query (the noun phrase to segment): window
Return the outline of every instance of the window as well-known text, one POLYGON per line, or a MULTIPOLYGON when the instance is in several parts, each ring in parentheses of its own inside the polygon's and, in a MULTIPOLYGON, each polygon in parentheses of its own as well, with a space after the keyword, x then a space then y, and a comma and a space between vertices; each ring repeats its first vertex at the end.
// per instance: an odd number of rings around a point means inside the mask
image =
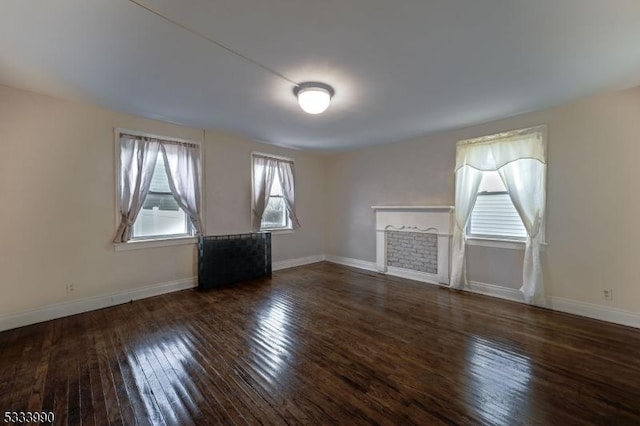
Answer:
POLYGON ((481 237, 526 240, 527 232, 504 184, 497 171, 484 171, 480 185, 476 201, 471 213, 467 229, 467 237, 481 237))
POLYGON ((163 155, 159 151, 149 191, 143 203, 142 208, 133 226, 133 239, 175 236, 191 236, 193 233, 189 218, 180 206, 170 188, 165 166, 163 155))
POLYGON ((275 174, 269 198, 262 217, 261 224, 261 229, 265 230, 274 229, 291 229, 291 221, 289 217, 283 197, 282 186, 279 176, 275 174))
POLYGON ((291 230, 300 226, 295 212, 295 181, 293 160, 286 158, 254 153, 252 157, 252 225, 254 231, 266 231, 291 230))
POLYGON ((127 250, 122 243, 138 240, 131 247, 155 246, 169 244, 178 244, 188 241, 177 237, 189 237, 203 233, 201 197, 201 159, 200 144, 195 142, 158 137, 120 129, 116 129, 116 191, 118 227, 113 241, 116 245, 116 250, 127 250), (142 240, 156 240, 152 245, 142 240), (173 240, 165 243, 161 242, 169 239, 173 240))
POLYGON ((452 238, 451 284, 452 288, 463 288, 467 285, 466 270, 466 237, 471 236, 489 237, 499 241, 477 241, 484 245, 509 248, 524 248, 523 275, 521 290, 527 303, 544 304, 544 292, 540 251, 545 239, 544 224, 546 205, 546 126, 537 126, 478 138, 460 141, 456 144, 455 187, 455 226, 452 238), (526 245, 512 240, 526 241, 526 245))

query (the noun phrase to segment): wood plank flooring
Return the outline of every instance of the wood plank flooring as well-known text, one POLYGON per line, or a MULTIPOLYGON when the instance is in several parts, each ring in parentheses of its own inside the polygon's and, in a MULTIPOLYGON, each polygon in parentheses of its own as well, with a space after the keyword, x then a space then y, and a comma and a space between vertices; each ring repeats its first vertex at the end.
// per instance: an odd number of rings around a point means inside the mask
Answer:
POLYGON ((271 278, 206 292, 189 290, 0 333, 0 411, 55 411, 55 425, 134 424, 172 425, 207 424, 533 424, 556 425, 585 424, 640 424, 640 330, 367 272, 326 263, 275 272, 271 278))

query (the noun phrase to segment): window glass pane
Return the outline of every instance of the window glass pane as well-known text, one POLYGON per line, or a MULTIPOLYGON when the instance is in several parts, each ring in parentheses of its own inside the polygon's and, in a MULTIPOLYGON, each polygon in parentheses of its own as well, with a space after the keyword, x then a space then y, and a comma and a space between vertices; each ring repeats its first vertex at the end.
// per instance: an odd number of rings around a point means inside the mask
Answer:
POLYGON ((157 193, 149 192, 143 204, 143 209, 152 209, 155 207, 161 210, 168 211, 176 211, 181 210, 177 202, 172 193, 157 193))
MULTIPOLYGON (((188 221, 186 214, 182 209, 173 210, 173 209, 164 210, 157 207, 150 208, 152 209, 143 208, 138 216, 134 224, 133 237, 163 236, 170 235, 182 235, 189 234, 188 221)), ((163 196, 173 198, 173 195, 163 196)))
POLYGON ((166 172, 164 163, 164 159, 161 151, 158 155, 153 177, 151 182, 150 189, 151 192, 171 192, 166 172))
POLYGON ((283 195, 281 183, 279 177, 279 176, 276 172, 270 194, 272 196, 281 196, 283 195))
POLYGON ((179 235, 186 235, 190 234, 189 220, 186 214, 179 206, 169 187, 167 174, 165 169, 163 156, 159 153, 158 158, 152 179, 151 188, 143 204, 143 207, 134 224, 133 235, 134 238, 158 236, 179 235))
POLYGON ((507 190, 498 172, 496 171, 487 171, 483 172, 483 176, 478 192, 506 192, 507 190))
POLYGON ((270 198, 263 215, 261 226, 264 229, 281 228, 288 227, 288 216, 283 198, 282 197, 272 196, 270 198))

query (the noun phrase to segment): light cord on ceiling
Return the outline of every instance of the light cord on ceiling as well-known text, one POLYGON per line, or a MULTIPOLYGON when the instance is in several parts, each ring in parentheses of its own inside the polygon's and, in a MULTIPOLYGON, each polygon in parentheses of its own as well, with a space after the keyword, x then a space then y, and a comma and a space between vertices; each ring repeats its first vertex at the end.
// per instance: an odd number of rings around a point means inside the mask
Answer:
POLYGON ((259 67, 280 78, 297 86, 300 84, 285 76, 279 72, 246 56, 239 52, 215 40, 204 34, 168 17, 137 0, 127 0, 130 2, 149 12, 174 25, 194 35, 214 44, 230 53, 239 57, 259 67))

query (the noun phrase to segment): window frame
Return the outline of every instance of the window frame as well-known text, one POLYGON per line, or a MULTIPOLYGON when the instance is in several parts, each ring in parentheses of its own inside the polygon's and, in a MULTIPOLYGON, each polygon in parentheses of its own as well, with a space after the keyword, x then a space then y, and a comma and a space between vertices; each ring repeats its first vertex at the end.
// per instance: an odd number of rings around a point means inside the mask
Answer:
MULTIPOLYGON (((119 225, 120 219, 120 208, 119 199, 121 166, 120 161, 120 143, 121 135, 124 134, 162 140, 168 142, 185 143, 197 145, 200 152, 200 188, 201 210, 203 225, 206 217, 205 210, 206 203, 204 198, 205 172, 203 143, 199 141, 154 134, 146 132, 119 128, 114 128, 114 160, 115 166, 114 219, 116 230, 119 225)), ((194 233, 194 229, 191 223, 187 220, 190 230, 190 234, 159 235, 139 237, 133 238, 127 242, 123 243, 113 243, 115 251, 122 251, 141 248, 147 248, 189 244, 193 244, 197 243, 197 238, 194 233)))
MULTIPOLYGON (((287 157, 253 151, 250 156, 251 166, 250 168, 251 172, 251 208, 250 212, 252 229, 254 229, 255 221, 253 211, 255 206, 254 185, 254 157, 257 156, 271 158, 278 160, 288 161, 289 162, 294 163, 294 159, 287 157)), ((260 225, 260 232, 282 233, 283 234, 296 232, 293 228, 293 223, 287 210, 286 213, 287 227, 263 228, 261 223, 260 225)))
MULTIPOLYGON (((527 237, 519 238, 497 235, 473 235, 469 234, 471 218, 473 212, 473 208, 470 213, 468 222, 464 230, 464 234, 467 245, 510 249, 525 250, 527 237)), ((520 129, 511 130, 504 132, 500 132, 475 138, 480 140, 492 138, 500 135, 519 132, 533 128, 538 127, 543 142, 546 148, 548 143, 547 134, 547 125, 544 124, 520 129)), ((545 216, 543 217, 540 232, 542 237, 541 245, 544 249, 548 244, 546 238, 546 219, 547 209, 545 208, 545 216)), ((547 205, 547 177, 545 173, 544 182, 544 196, 545 206, 547 205)), ((504 191, 484 191, 477 194, 497 194, 504 193, 509 194, 508 190, 504 191)), ((548 174, 548 166, 546 171, 548 174)))

